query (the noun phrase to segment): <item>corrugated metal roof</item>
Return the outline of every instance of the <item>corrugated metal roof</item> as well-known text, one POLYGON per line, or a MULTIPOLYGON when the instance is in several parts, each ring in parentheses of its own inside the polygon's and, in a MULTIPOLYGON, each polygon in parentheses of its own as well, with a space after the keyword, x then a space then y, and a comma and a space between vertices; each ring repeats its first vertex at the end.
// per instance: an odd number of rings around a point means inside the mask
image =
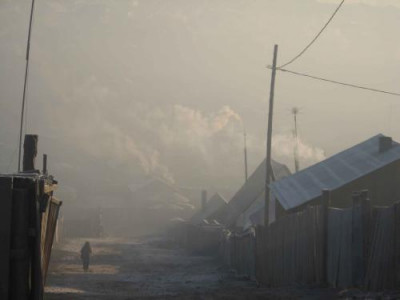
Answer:
POLYGON ((300 206, 321 195, 323 189, 334 190, 344 185, 370 173, 400 159, 400 144, 396 142, 392 142, 392 147, 386 151, 379 153, 379 143, 380 137, 385 137, 380 134, 337 154, 323 161, 292 175, 271 183, 270 187, 272 192, 277 198, 282 207, 287 210, 300 206))
MULTIPOLYGON (((228 226, 233 226, 239 216, 249 208, 259 195, 263 193, 265 189, 265 177, 266 179, 265 158, 263 161, 252 174, 247 181, 238 191, 232 198, 228 204, 225 211, 223 219, 223 223, 228 226)), ((272 160, 271 163, 275 176, 278 179, 291 174, 289 169, 284 165, 272 160)))

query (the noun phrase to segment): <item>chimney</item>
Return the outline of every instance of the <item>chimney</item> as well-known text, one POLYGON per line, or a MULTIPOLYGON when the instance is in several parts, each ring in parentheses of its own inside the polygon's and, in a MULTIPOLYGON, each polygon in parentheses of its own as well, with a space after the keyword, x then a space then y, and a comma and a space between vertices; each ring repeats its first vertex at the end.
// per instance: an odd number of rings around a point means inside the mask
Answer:
POLYGON ((37 154, 38 135, 26 134, 28 135, 25 135, 24 143, 23 164, 23 172, 30 172, 35 171, 35 161, 37 154))
POLYGON ((43 175, 47 175, 47 154, 43 154, 43 166, 42 171, 43 175))
POLYGON ((390 137, 383 136, 379 137, 379 153, 382 153, 388 150, 392 147, 392 138, 390 137))
POLYGON ((205 212, 206 208, 207 198, 207 190, 202 190, 201 197, 201 208, 202 212, 205 212))

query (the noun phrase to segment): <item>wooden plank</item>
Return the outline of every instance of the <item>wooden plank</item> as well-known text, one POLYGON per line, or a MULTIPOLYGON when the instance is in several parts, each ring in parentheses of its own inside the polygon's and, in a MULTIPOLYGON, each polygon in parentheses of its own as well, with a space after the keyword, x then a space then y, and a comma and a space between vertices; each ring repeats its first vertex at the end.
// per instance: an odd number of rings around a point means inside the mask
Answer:
POLYGON ((362 212, 361 199, 359 193, 353 193, 352 221, 352 229, 351 249, 352 281, 353 285, 360 287, 363 285, 364 269, 363 244, 364 236, 363 238, 362 216, 362 212))
POLYGON ((319 285, 323 284, 325 285, 327 284, 326 275, 326 266, 325 266, 327 259, 326 254, 323 253, 323 247, 326 242, 325 239, 327 240, 327 236, 324 236, 323 233, 327 234, 327 230, 326 232, 323 227, 322 212, 322 205, 317 206, 315 223, 316 229, 316 244, 317 262, 317 266, 316 283, 319 285))
POLYGON ((362 284, 365 288, 365 278, 367 270, 368 262, 368 258, 370 249, 371 239, 371 202, 368 196, 368 190, 362 190, 360 193, 361 202, 362 218, 363 245, 363 275, 362 284))
POLYGON ((47 182, 44 186, 44 193, 49 194, 55 191, 58 187, 58 185, 56 184, 47 184, 47 182))
POLYGON ((328 238, 327 243, 328 247, 327 252, 327 280, 330 286, 337 287, 337 282, 339 265, 340 245, 340 238, 341 214, 341 210, 332 208, 328 209, 328 238))
POLYGON ((326 189, 322 191, 322 204, 321 202, 322 210, 322 236, 323 240, 322 243, 322 253, 323 259, 322 257, 323 262, 322 269, 322 276, 321 281, 324 283, 328 283, 328 210, 331 200, 331 192, 326 189))
POLYGON ((0 299, 9 299, 9 279, 10 257, 11 226, 12 197, 12 179, 9 177, 0 177, 0 201, 1 205, 0 214, 0 277, 0 299))
POLYGON ((376 274, 375 273, 375 267, 374 269, 375 264, 377 248, 379 247, 378 238, 379 234, 378 233, 378 213, 379 215, 378 209, 374 208, 372 210, 372 216, 371 229, 370 227, 371 233, 370 248, 366 273, 365 280, 365 284, 366 288, 370 290, 374 288, 376 274))
POLYGON ((341 232, 339 269, 338 284, 339 287, 344 288, 352 286, 352 266, 351 261, 352 255, 351 251, 352 229, 352 209, 346 209, 342 211, 341 225, 342 224, 341 232))

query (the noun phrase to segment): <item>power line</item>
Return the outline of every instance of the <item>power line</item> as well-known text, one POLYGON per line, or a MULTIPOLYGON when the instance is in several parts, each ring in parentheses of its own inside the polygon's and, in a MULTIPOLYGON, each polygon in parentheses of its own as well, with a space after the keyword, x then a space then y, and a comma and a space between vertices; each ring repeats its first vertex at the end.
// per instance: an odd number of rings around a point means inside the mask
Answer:
MULTIPOLYGON (((305 77, 330 83, 349 87, 365 90, 374 92, 387 94, 395 96, 400 96, 400 93, 393 92, 374 88, 367 87, 349 83, 342 82, 334 80, 324 78, 308 74, 289 70, 280 68, 277 68, 278 71, 286 72, 295 75, 305 77)), ((272 68, 269 65, 268 68, 272 68)))
POLYGON ((327 22, 318 33, 310 43, 296 56, 292 59, 286 63, 280 66, 279 68, 282 68, 292 63, 305 53, 311 46, 319 37, 333 19, 343 4, 345 0, 342 0, 338 7, 336 8, 334 12, 331 16, 327 22))

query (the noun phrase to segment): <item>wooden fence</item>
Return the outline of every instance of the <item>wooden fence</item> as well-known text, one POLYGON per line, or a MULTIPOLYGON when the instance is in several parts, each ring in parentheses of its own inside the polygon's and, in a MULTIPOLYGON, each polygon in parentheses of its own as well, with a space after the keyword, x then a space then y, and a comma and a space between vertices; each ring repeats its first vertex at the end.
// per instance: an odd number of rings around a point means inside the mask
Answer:
POLYGON ((329 285, 342 288, 356 286, 375 291, 400 287, 400 235, 400 207, 398 203, 388 207, 371 207, 365 195, 354 194, 353 199, 353 208, 339 209, 329 208, 328 221, 327 277, 329 285))
POLYGON ((245 233, 237 234, 233 233, 229 231, 224 231, 222 235, 222 241, 220 247, 220 252, 224 260, 224 262, 236 271, 238 275, 247 277, 251 279, 256 279, 256 260, 255 253, 256 243, 255 232, 252 230, 245 233))
POLYGON ((322 209, 321 205, 314 207, 309 207, 301 212, 290 214, 276 221, 266 228, 262 227, 257 227, 256 238, 256 252, 257 278, 260 283, 271 286, 278 286, 287 285, 295 283, 310 284, 321 283, 323 280, 323 271, 324 267, 323 260, 323 233, 322 226, 323 222, 322 209))
POLYGON ((313 285, 326 285, 343 288, 352 287, 358 287, 376 291, 400 287, 400 203, 389 207, 371 207, 370 202, 367 198, 367 192, 353 194, 353 206, 346 209, 328 207, 329 193, 325 192, 324 201, 321 205, 309 206, 302 211, 289 214, 279 219, 267 227, 257 227, 254 234, 236 235, 232 233, 223 237, 221 245, 221 252, 225 262, 229 263, 240 274, 254 276, 257 281, 264 285, 271 286, 285 286, 294 284, 313 285))
POLYGON ((220 249, 222 230, 221 226, 205 225, 195 225, 185 222, 179 223, 181 224, 176 224, 168 230, 167 235, 169 239, 174 241, 176 244, 194 254, 203 255, 214 255, 218 256, 220 249))

